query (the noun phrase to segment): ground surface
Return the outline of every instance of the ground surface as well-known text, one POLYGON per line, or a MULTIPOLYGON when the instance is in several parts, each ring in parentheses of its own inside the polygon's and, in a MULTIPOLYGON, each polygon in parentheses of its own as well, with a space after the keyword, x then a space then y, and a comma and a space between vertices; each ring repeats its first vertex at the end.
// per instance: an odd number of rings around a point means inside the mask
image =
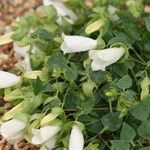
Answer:
MULTIPOLYGON (((25 13, 27 11, 32 11, 37 7, 40 5, 42 0, 0 0, 0 36, 6 33, 9 29, 9 25, 16 17, 21 15, 25 13)), ((8 44, 6 45, 0 46, 0 70, 9 70, 13 67, 16 62, 15 58, 13 57, 13 53, 12 44, 8 44)), ((36 148, 25 141, 21 141, 18 145, 19 150, 35 150, 38 148, 36 148)), ((5 141, 6 140, 1 138, 0 141, 0 150, 14 150, 14 148, 5 141)), ((1 110, 6 109, 10 109, 12 106, 9 104, 4 102, 2 97, 0 97, 0 106, 1 110)), ((0 111, 1 115, 3 111, 0 111)))

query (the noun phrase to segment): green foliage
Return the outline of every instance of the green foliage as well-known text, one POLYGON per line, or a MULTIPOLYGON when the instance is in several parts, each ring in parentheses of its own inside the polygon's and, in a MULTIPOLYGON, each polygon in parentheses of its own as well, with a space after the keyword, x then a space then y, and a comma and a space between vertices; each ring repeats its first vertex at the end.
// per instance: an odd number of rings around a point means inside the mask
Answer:
POLYGON ((102 116, 102 120, 101 118, 103 124, 105 128, 111 131, 115 131, 115 130, 119 129, 120 125, 121 127, 122 122, 122 118, 119 118, 119 113, 117 112, 113 112, 115 113, 110 113, 106 115, 103 117, 102 116))
POLYGON ((130 146, 129 143, 126 142, 122 140, 115 140, 111 141, 112 146, 111 149, 114 150, 130 150, 130 146))
POLYGON ((129 75, 127 75, 123 77, 116 83, 117 87, 124 90, 130 88, 132 85, 132 80, 129 75))
POLYGON ((150 134, 149 130, 150 124, 150 120, 145 120, 147 121, 142 122, 138 129, 138 134, 142 137, 149 140, 150 138, 150 134))
POLYGON ((121 132, 120 138, 125 141, 132 142, 133 142, 134 137, 135 139, 136 133, 133 128, 128 125, 129 124, 123 123, 123 126, 121 132))

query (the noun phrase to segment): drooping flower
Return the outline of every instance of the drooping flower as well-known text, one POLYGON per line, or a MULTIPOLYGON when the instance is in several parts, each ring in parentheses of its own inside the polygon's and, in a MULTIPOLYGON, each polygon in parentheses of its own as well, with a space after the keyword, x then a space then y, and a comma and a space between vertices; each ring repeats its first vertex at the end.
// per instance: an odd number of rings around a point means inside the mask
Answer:
POLYGON ((84 138, 82 133, 80 129, 77 125, 74 125, 72 129, 69 141, 69 150, 83 150, 84 146, 84 138))
MULTIPOLYGON (((43 0, 43 4, 46 6, 50 5, 54 6, 57 12, 58 16, 69 16, 70 19, 74 22, 78 19, 77 15, 71 10, 65 6, 66 5, 61 2, 62 1, 56 0, 43 0)), ((60 20, 59 22, 61 23, 60 20)))
POLYGON ((91 67, 93 71, 97 71, 100 70, 105 71, 106 67, 118 61, 125 53, 125 49, 123 47, 117 48, 113 47, 115 48, 110 48, 102 50, 90 50, 89 53, 89 57, 93 60, 91 64, 91 67))
POLYGON ((20 77, 17 76, 11 73, 4 71, 0 71, 0 89, 7 88, 15 85, 21 81, 20 77))
POLYGON ((17 60, 18 60, 18 64, 17 62, 16 67, 20 69, 23 68, 24 68, 25 71, 31 71, 32 70, 31 67, 30 60, 29 56, 28 51, 30 47, 29 45, 22 47, 21 48, 17 42, 14 42, 14 48, 15 54, 14 54, 17 60), (23 61, 22 59, 23 57, 23 61))
POLYGON ((116 12, 119 11, 117 8, 111 5, 108 6, 108 11, 110 14, 111 19, 115 21, 116 21, 120 18, 119 17, 116 13, 116 12))
POLYGON ((28 51, 30 47, 29 45, 21 47, 20 47, 18 42, 14 42, 13 45, 14 50, 15 52, 15 56, 16 58, 25 57, 28 55, 28 51))
POLYGON ((56 146, 56 138, 53 138, 49 140, 44 143, 40 148, 40 150, 48 150, 46 149, 50 150, 54 149, 56 146))
POLYGON ((48 141, 50 140, 59 132, 60 128, 59 126, 52 126, 48 125, 39 129, 33 129, 32 133, 33 131, 32 144, 38 145, 43 144, 48 141))
POLYGON ((17 141, 22 140, 23 136, 23 131, 26 126, 26 122, 16 119, 11 119, 13 120, 10 120, 2 124, 0 130, 1 135, 9 142, 10 140, 11 142, 14 141, 19 140, 17 141))
POLYGON ((94 40, 90 38, 81 36, 68 36, 63 34, 63 38, 64 42, 61 45, 61 50, 65 53, 63 54, 70 53, 81 52, 89 50, 96 48, 97 44, 97 40, 94 40))

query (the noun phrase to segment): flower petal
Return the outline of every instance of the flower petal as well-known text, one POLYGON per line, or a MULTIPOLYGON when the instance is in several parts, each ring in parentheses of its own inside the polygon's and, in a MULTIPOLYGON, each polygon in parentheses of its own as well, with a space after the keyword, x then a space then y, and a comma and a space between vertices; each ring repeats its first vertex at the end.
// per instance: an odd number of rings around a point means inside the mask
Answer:
POLYGON ((25 128, 26 124, 26 122, 15 119, 13 119, 11 120, 6 122, 1 125, 1 130, 0 128, 1 132, 1 134, 4 138, 8 139, 7 138, 9 139, 9 137, 12 141, 13 137, 12 137, 13 135, 15 139, 19 137, 20 137, 20 133, 19 132, 25 128))
POLYGON ((7 88, 15 85, 15 84, 19 83, 21 79, 19 79, 21 78, 17 76, 8 72, 2 71, 0 71, 0 89, 5 88, 7 88))
POLYGON ((59 132, 60 128, 59 126, 47 126, 40 128, 40 129, 35 131, 34 129, 32 140, 32 144, 42 144, 47 141, 47 140, 52 138, 54 136, 59 132))
POLYGON ((117 8, 111 5, 109 5, 108 8, 108 12, 110 13, 111 17, 112 20, 115 21, 119 20, 119 18, 117 14, 115 13, 119 10, 117 8))
POLYGON ((13 45, 15 53, 15 56, 20 57, 26 57, 27 53, 28 55, 27 51, 29 50, 30 46, 29 45, 22 47, 20 47, 18 42, 14 42, 13 45))
POLYGON ((96 48, 97 44, 97 41, 87 37, 79 36, 71 36, 63 35, 64 41, 64 43, 62 43, 61 48, 62 51, 64 51, 64 53, 69 53, 80 52, 90 50, 96 48))
POLYGON ((78 18, 76 14, 71 10, 65 6, 62 2, 55 0, 43 0, 43 4, 46 6, 50 5, 54 6, 58 14, 58 15, 63 16, 68 16, 74 21, 76 21, 78 18))
POLYGON ((56 146, 56 139, 54 138, 51 139, 45 142, 40 149, 41 150, 42 150, 42 147, 44 148, 44 147, 49 150, 51 150, 55 148, 56 146))
POLYGON ((84 139, 83 135, 81 131, 77 125, 74 125, 71 132, 69 143, 69 150, 83 150, 84 146, 84 139))
POLYGON ((119 60, 125 53, 125 49, 123 48, 111 48, 103 50, 102 49, 101 53, 98 54, 98 57, 102 59, 102 60, 115 62, 119 60))
POLYGON ((90 50, 89 52, 89 56, 93 61, 91 65, 92 70, 94 71, 101 70, 105 71, 105 67, 110 65, 114 63, 120 59, 125 53, 125 49, 121 47, 122 48, 112 48, 101 50, 90 50))
POLYGON ((31 67, 29 55, 26 55, 26 56, 22 61, 18 62, 15 66, 19 69, 21 70, 22 68, 26 71, 25 72, 33 70, 32 69, 31 67))
POLYGON ((100 70, 105 71, 106 69, 105 70, 106 64, 106 62, 99 60, 101 61, 98 61, 94 60, 94 62, 93 60, 91 64, 91 68, 93 71, 97 71, 100 70))
POLYGON ((62 50, 64 54, 71 52, 73 51, 71 50, 66 46, 64 42, 61 44, 61 50, 62 50))

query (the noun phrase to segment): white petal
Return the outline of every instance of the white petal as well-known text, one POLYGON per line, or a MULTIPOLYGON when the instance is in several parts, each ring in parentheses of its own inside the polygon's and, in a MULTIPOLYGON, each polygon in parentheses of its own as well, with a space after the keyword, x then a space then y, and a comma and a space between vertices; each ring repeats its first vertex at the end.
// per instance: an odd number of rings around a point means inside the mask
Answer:
POLYGON ((102 61, 94 61, 96 60, 92 61, 91 65, 91 69, 94 71, 96 71, 100 70, 105 71, 106 69, 105 70, 106 64, 106 62, 102 61))
POLYGON ((105 67, 110 65, 118 61, 125 53, 125 49, 123 48, 108 48, 110 49, 98 50, 90 50, 89 52, 89 56, 93 61, 91 65, 91 67, 93 71, 101 70, 105 71, 105 67))
POLYGON ((111 5, 109 5, 108 8, 109 14, 110 12, 111 18, 112 20, 117 21, 119 18, 117 14, 115 13, 119 10, 117 8, 111 5))
POLYGON ((7 140, 13 140, 22 139, 23 137, 23 130, 20 131, 14 134, 7 138, 7 140))
POLYGON ((96 48, 97 44, 97 41, 87 37, 79 36, 67 36, 65 35, 63 36, 64 40, 64 44, 63 42, 61 46, 62 50, 63 51, 65 52, 63 53, 69 53, 80 52, 90 50, 96 48))
POLYGON ((0 71, 0 89, 5 88, 7 88, 15 85, 15 84, 19 83, 21 79, 19 79, 21 78, 11 73, 3 71, 0 71))
POLYGON ((76 14, 71 10, 65 6, 62 2, 55 0, 43 0, 43 4, 46 6, 50 5, 54 6, 58 14, 58 15, 63 16, 68 16, 74 21, 76 21, 78 18, 76 14))
POLYGON ((14 42, 13 45, 15 53, 15 55, 22 57, 26 57, 27 53, 28 55, 27 51, 29 50, 30 46, 28 45, 29 46, 20 47, 18 42, 14 42))
POLYGON ((3 137, 7 139, 8 137, 8 139, 11 138, 11 140, 13 135, 15 138, 20 136, 17 136, 21 134, 19 132, 25 128, 26 124, 26 122, 15 119, 13 119, 11 120, 6 122, 1 125, 1 133, 3 137))
POLYGON ((47 141, 42 145, 47 148, 49 149, 47 150, 51 150, 55 148, 56 146, 56 140, 57 139, 53 138, 47 141))
POLYGON ((125 53, 125 49, 123 48, 108 48, 110 49, 101 50, 98 54, 97 52, 98 58, 99 58, 106 61, 112 61, 113 63, 119 60, 125 53))
POLYGON ((67 53, 72 53, 72 50, 71 50, 66 46, 64 42, 61 44, 61 49, 65 55, 67 53))
POLYGON ((111 5, 109 5, 108 8, 108 10, 111 15, 115 14, 118 10, 117 8, 111 5))
POLYGON ((15 150, 18 150, 18 143, 24 139, 22 138, 14 140, 7 140, 7 142, 11 145, 13 145, 15 150))
POLYGON ((32 69, 31 67, 29 55, 26 55, 26 56, 22 61, 17 63, 15 66, 19 69, 21 70, 22 68, 26 71, 25 72, 33 70, 32 69))
POLYGON ((43 127, 38 130, 34 131, 32 139, 32 144, 41 144, 45 142, 49 139, 50 139, 54 136, 59 132, 60 128, 59 126, 47 126, 43 127))
POLYGON ((83 150, 84 146, 84 139, 83 135, 81 131, 77 125, 74 125, 72 130, 71 133, 69 143, 69 150, 83 150))

